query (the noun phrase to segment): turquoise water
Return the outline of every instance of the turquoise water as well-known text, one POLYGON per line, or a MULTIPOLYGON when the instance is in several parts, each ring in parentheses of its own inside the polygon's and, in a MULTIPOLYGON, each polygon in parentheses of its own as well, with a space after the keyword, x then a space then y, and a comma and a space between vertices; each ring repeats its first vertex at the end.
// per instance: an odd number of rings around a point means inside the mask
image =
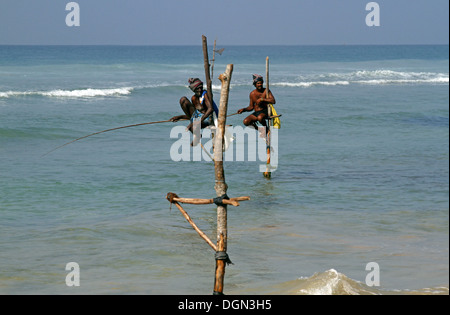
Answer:
MULTIPOLYGON (((448 46, 230 46, 216 59, 213 82, 214 99, 219 103, 220 83, 217 78, 228 63, 234 64, 229 103, 229 114, 247 105, 253 73, 265 74, 265 57, 271 56, 270 87, 277 100, 276 107, 282 118, 278 147, 278 168, 268 182, 259 171, 260 161, 224 162, 229 196, 250 196, 252 200, 228 208, 229 243, 228 253, 235 264, 226 268, 225 294, 367 294, 448 294, 449 138, 449 77, 448 46), (367 288, 365 267, 371 261, 380 265, 380 287, 367 288)), ((176 140, 169 137, 173 127, 188 125, 184 122, 128 128, 84 139, 42 156, 60 145, 93 132, 125 125, 162 120, 181 114, 178 103, 181 96, 191 96, 186 80, 190 77, 205 78, 201 46, 142 47, 110 46, 0 46, 0 293, 8 294, 211 294, 214 277, 214 253, 165 197, 169 191, 182 197, 215 198, 213 164, 206 161, 173 161, 169 152, 176 140), (66 287, 66 265, 69 261, 80 264, 80 287, 66 287)), ((214 241, 216 225, 215 207, 186 205, 185 209, 200 228, 214 241)), ((241 127, 244 115, 230 117, 226 123, 241 127)))

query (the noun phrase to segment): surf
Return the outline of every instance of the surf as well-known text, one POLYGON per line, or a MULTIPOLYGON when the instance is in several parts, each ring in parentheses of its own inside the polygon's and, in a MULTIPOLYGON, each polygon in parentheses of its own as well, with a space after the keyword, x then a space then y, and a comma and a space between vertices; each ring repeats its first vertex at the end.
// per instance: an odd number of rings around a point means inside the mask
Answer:
POLYGON ((415 289, 392 289, 374 286, 369 286, 363 282, 351 278, 344 274, 334 269, 330 269, 322 272, 317 272, 310 276, 306 277, 300 277, 294 280, 280 283, 266 289, 268 294, 275 295, 449 295, 449 288, 445 286, 439 286, 427 288, 415 289))
POLYGON ((60 89, 45 91, 12 91, 0 92, 0 98, 24 97, 31 96, 53 97, 62 98, 87 98, 100 97, 117 96, 121 96, 130 95, 134 89, 133 87, 124 87, 120 88, 108 88, 104 89, 92 88, 80 89, 66 90, 60 89))

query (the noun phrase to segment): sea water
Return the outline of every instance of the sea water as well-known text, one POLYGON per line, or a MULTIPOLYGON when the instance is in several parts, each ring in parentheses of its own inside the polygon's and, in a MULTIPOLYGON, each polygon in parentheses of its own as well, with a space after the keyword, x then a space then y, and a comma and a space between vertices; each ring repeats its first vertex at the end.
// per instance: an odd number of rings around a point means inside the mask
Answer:
MULTIPOLYGON (((277 145, 278 167, 270 180, 264 178, 258 167, 265 162, 258 158, 224 162, 229 197, 250 196, 251 200, 228 208, 228 253, 234 264, 226 267, 225 294, 448 294, 449 276, 449 75, 448 46, 226 46, 223 55, 216 54, 213 72, 213 97, 219 105, 221 82, 217 79, 228 63, 234 65, 229 98, 228 115, 248 106, 254 72, 265 76, 265 57, 270 56, 270 88, 276 99, 276 111, 282 115, 277 145), (366 279, 378 278, 379 283, 373 287, 366 279), (378 270, 365 268, 375 262, 378 270)), ((169 137, 173 128, 188 125, 183 121, 123 129, 90 137, 45 154, 74 139, 103 130, 132 124, 166 120, 181 113, 179 98, 192 95, 187 82, 190 77, 204 78, 202 46, 0 46, 0 294, 212 294, 215 264, 213 251, 196 233, 176 208, 164 198, 169 191, 190 198, 215 198, 214 165, 208 161, 175 161, 170 153, 177 140, 169 137), (79 266, 79 286, 68 286, 72 270, 65 267, 71 262, 79 266)), ((194 221, 214 242, 216 233, 216 206, 183 205, 194 221)), ((227 124, 241 128, 245 114, 228 117, 227 124)))

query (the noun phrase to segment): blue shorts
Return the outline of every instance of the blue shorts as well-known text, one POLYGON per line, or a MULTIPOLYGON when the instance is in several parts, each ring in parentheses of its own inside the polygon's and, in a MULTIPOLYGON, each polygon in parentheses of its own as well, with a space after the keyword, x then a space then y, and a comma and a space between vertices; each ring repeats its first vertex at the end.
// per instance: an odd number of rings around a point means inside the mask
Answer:
MULTIPOLYGON (((199 112, 196 108, 191 118, 191 122, 193 123, 195 121, 201 121, 201 119, 204 115, 204 113, 199 112)), ((213 115, 211 114, 210 116, 203 121, 203 126, 201 127, 205 127, 213 125, 213 115)))

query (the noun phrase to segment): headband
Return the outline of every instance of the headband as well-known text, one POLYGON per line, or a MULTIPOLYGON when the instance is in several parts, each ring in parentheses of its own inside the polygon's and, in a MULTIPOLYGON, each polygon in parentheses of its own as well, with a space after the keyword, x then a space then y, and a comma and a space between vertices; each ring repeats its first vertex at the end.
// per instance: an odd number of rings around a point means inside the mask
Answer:
POLYGON ((199 86, 203 86, 203 82, 200 79, 196 78, 191 78, 188 80, 189 86, 189 88, 194 92, 199 86))

